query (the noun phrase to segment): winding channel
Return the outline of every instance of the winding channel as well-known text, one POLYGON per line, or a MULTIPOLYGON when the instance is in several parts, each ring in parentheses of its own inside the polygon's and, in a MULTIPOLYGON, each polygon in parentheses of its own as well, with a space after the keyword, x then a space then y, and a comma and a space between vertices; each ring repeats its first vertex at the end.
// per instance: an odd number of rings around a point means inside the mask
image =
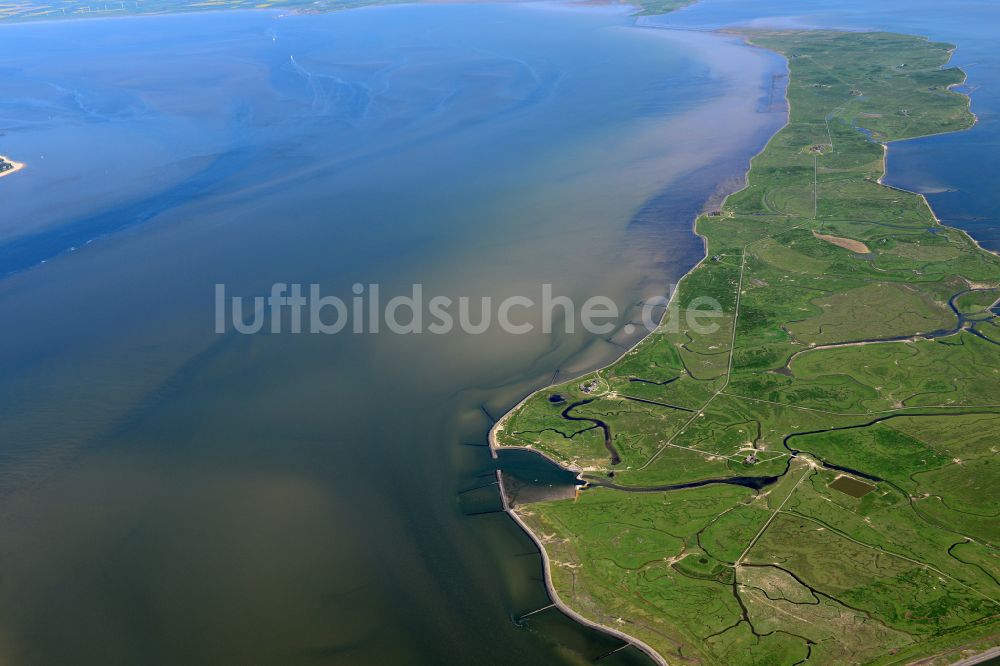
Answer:
POLYGON ((916 341, 921 339, 930 340, 955 335, 964 329, 970 333, 994 345, 1000 345, 1000 343, 983 334, 975 328, 977 324, 998 317, 989 307, 985 310, 991 314, 983 317, 983 313, 963 314, 956 305, 956 300, 965 294, 979 292, 993 291, 993 289, 975 288, 970 288, 958 292, 949 299, 948 305, 957 318, 955 326, 948 329, 939 329, 931 332, 878 338, 861 339, 843 342, 818 345, 797 351, 791 355, 785 365, 774 372, 792 377, 791 364, 799 355, 817 350, 874 344, 895 342, 916 341))
POLYGON ((593 423, 595 428, 600 428, 603 433, 604 445, 610 454, 612 466, 621 463, 621 458, 612 441, 611 430, 607 423, 599 419, 590 417, 580 417, 571 415, 570 412, 576 408, 592 403, 597 398, 589 398, 571 404, 564 409, 561 413, 562 418, 571 421, 593 423))
MULTIPOLYGON (((777 482, 789 472, 792 460, 806 453, 821 467, 833 471, 848 473, 875 483, 887 481, 883 478, 849 467, 829 462, 811 451, 795 448, 789 442, 795 438, 826 433, 867 428, 892 419, 904 417, 911 418, 989 414, 994 412, 976 410, 972 405, 970 410, 961 412, 899 413, 877 417, 864 423, 789 434, 784 437, 782 443, 789 454, 785 468, 780 474, 764 476, 745 476, 715 477, 685 483, 644 486, 628 486, 597 477, 586 477, 587 486, 600 487, 634 493, 664 492, 695 488, 718 484, 735 485, 759 491, 777 482)), ((878 339, 868 339, 812 347, 796 352, 779 372, 791 375, 790 364, 799 354, 820 349, 866 344, 940 338, 966 330, 993 344, 1000 344, 974 329, 976 324, 997 317, 989 308, 991 316, 983 317, 983 313, 963 314, 956 304, 957 299, 968 293, 992 291, 984 288, 970 288, 955 293, 947 302, 957 319, 954 327, 917 335, 897 336, 878 339)), ((561 417, 568 421, 593 424, 584 431, 599 428, 602 432, 605 447, 610 455, 612 465, 621 464, 621 456, 614 445, 610 425, 597 417, 572 415, 573 410, 595 402, 596 397, 573 402, 562 410, 561 417)), ((646 404, 657 405, 685 411, 693 410, 653 400, 622 395, 626 399, 646 404)), ((630 377, 629 382, 661 386, 677 381, 680 377, 659 381, 630 377)), ((561 402, 561 395, 550 396, 552 402, 561 402)), ((887 482, 901 492, 905 492, 895 484, 887 482)), ((609 472, 608 477, 613 478, 615 472, 609 472)))

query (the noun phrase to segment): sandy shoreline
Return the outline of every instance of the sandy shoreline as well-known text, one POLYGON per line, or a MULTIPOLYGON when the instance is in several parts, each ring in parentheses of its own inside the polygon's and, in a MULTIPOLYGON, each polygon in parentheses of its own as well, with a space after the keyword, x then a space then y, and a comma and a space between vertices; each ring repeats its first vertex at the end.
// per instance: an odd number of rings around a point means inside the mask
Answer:
MULTIPOLYGON (((496 475, 504 510, 521 528, 536 545, 542 557, 544 582, 552 603, 565 614, 584 625, 612 635, 643 651, 659 666, 670 666, 665 658, 646 643, 617 629, 585 618, 562 601, 552 583, 550 559, 544 545, 510 504, 504 486, 501 472, 497 470, 496 475)), ((569 471, 582 474, 581 470, 565 464, 540 451, 531 448, 502 446, 496 439, 497 432, 502 431, 508 417, 534 396, 552 386, 548 385, 527 395, 498 419, 490 429, 488 437, 491 456, 496 459, 498 450, 506 449, 530 450, 569 471)), ((753 158, 765 151, 775 137, 787 126, 790 116, 790 101, 788 97, 788 84, 790 80, 790 71, 786 57, 786 82, 784 96, 786 107, 786 121, 765 144, 757 154, 752 157, 745 173, 743 185, 726 195, 719 207, 723 207, 727 198, 748 186, 753 158)), ((924 202, 937 225, 944 226, 925 195, 882 183, 887 174, 889 142, 880 142, 883 147, 883 174, 877 181, 879 185, 918 195, 924 202)), ((600 368, 583 374, 598 373, 615 364, 645 341, 655 329, 638 340, 618 357, 600 368)), ((716 33, 742 35, 749 48, 763 48, 749 42, 750 36, 728 28, 710 31, 716 33)), ((984 655, 992 655, 993 650, 963 660, 960 664, 978 664, 984 655)), ((955 131, 966 131, 975 127, 979 120, 978 116, 971 111, 971 95, 967 95, 970 114, 974 117, 970 127, 955 131)), ((995 254, 1000 254, 984 248, 969 233, 959 229, 964 234, 981 250, 995 254)), ((692 223, 692 232, 701 238, 707 250, 707 240, 696 231, 698 215, 692 223)), ((678 282, 686 277, 708 258, 706 253, 678 282)), ((675 289, 671 295, 664 316, 668 312, 673 299, 680 289, 675 289)), ((964 85, 968 73, 962 71, 965 76, 962 83, 951 85, 948 89, 964 85)), ((949 50, 949 60, 955 49, 949 50)), ((948 134, 956 132, 942 132, 948 134)))
MULTIPOLYGON (((535 544, 539 551, 542 559, 544 584, 548 593, 554 604, 558 609, 578 623, 616 637, 641 650, 659 666, 669 666, 668 662, 654 649, 646 643, 619 630, 593 621, 581 615, 563 602, 556 591, 551 578, 551 565, 548 553, 541 542, 524 521, 510 505, 503 483, 501 471, 497 469, 496 476, 504 510, 519 526, 535 544)), ((491 452, 495 454, 492 448, 493 437, 491 429, 491 452)))
MULTIPOLYGON (((499 469, 496 473, 504 511, 514 520, 536 545, 542 557, 544 582, 552 603, 565 614, 583 625, 612 635, 639 649, 648 656, 659 666, 669 666, 667 660, 657 651, 641 640, 613 627, 604 625, 584 617, 562 601, 552 583, 550 559, 544 545, 510 504, 503 484, 502 475, 499 469)), ((785 63, 785 88, 784 93, 786 120, 748 162, 743 181, 723 198, 719 205, 721 209, 728 197, 748 187, 753 159, 765 151, 773 140, 788 124, 790 108, 788 96, 788 83, 790 79, 790 69, 786 58, 785 63)), ((497 451, 504 449, 526 450, 525 447, 510 447, 499 445, 495 434, 503 429, 507 418, 530 399, 551 386, 549 385, 528 394, 513 407, 505 412, 490 429, 488 436, 490 453, 495 460, 498 456, 497 451)), ((697 220, 700 214, 691 221, 691 232, 702 240, 703 256, 679 279, 678 283, 685 278, 707 259, 707 239, 697 232, 697 220)), ((645 341, 657 329, 654 329, 638 340, 619 356, 603 366, 583 374, 598 373, 615 364, 645 341)), ((568 471, 582 473, 580 469, 574 469, 538 450, 528 449, 568 471)), ((763 48, 749 42, 749 37, 732 30, 714 30, 709 32, 741 36, 748 48, 763 48)), ((664 312, 665 317, 680 289, 676 287, 671 294, 664 312)))
POLYGON ((0 172, 0 178, 10 175, 19 171, 25 168, 26 164, 21 162, 18 162, 8 158, 4 155, 0 155, 0 160, 4 161, 12 165, 12 168, 5 171, 0 172))

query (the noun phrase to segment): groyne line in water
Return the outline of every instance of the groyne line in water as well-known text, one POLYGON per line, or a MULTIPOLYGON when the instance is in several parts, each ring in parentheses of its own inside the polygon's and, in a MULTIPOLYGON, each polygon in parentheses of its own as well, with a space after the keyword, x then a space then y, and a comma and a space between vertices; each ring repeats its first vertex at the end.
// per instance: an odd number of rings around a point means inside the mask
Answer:
MULTIPOLYGON (((551 577, 551 561, 543 544, 509 503, 500 470, 497 470, 498 485, 504 510, 526 534, 537 547, 542 559, 544 583, 549 596, 562 612, 582 625, 607 633, 635 646, 648 656, 658 666, 669 666, 665 658, 646 643, 613 627, 601 624, 585 618, 562 601, 554 587, 551 577)), ((790 103, 788 97, 788 83, 790 79, 790 71, 787 59, 784 61, 784 105, 785 121, 768 139, 755 154, 748 159, 742 182, 734 182, 732 190, 722 198, 722 204, 733 194, 748 187, 753 159, 762 154, 777 134, 788 125, 790 103)), ((498 450, 508 448, 521 450, 525 447, 504 447, 497 440, 497 432, 502 431, 508 418, 547 386, 527 394, 499 418, 494 420, 488 434, 488 442, 492 458, 498 459, 498 450)), ((680 278, 683 279, 708 258, 708 240, 697 231, 698 214, 691 220, 691 233, 702 240, 702 257, 680 278)), ((650 333, 636 340, 633 345, 617 357, 593 372, 599 372, 617 363, 627 354, 644 342, 650 333)), ((580 471, 540 451, 532 450, 559 466, 572 471, 580 471)), ((673 304, 679 290, 674 289, 669 297, 658 325, 673 304)), ((745 48, 760 48, 751 44, 744 38, 745 48)), ((722 33, 717 30, 702 29, 697 32, 722 33)), ((653 26, 644 26, 637 20, 634 26, 655 28, 653 26)), ((775 80, 771 80, 772 95, 775 80)))
MULTIPOLYGON (((579 615, 570 609, 566 609, 564 604, 558 599, 558 596, 552 586, 549 571, 550 564, 547 553, 544 547, 541 543, 515 512, 508 507, 505 501, 505 508, 512 517, 537 545, 543 559, 545 574, 546 585, 550 595, 567 614, 589 626, 594 626, 607 632, 617 636, 622 636, 624 640, 631 641, 639 641, 635 644, 640 644, 648 648, 637 639, 623 634, 617 630, 611 627, 605 627, 585 619, 581 620, 579 615)), ((814 457, 809 452, 794 450, 788 445, 788 440, 793 437, 808 434, 814 434, 827 431, 817 431, 809 433, 794 433, 785 437, 782 444, 791 452, 786 468, 782 474, 778 475, 775 479, 782 477, 789 472, 792 458, 800 457, 804 454, 810 455, 809 459, 819 466, 840 471, 848 472, 872 480, 883 481, 877 477, 844 467, 840 467, 814 457)), ((989 338, 974 327, 979 322, 973 321, 967 328, 965 318, 955 305, 954 301, 962 294, 960 293, 953 296, 949 301, 949 305, 958 316, 958 322, 954 330, 948 331, 937 331, 924 335, 912 336, 916 339, 931 339, 945 335, 954 334, 964 329, 976 336, 994 344, 1000 344, 1000 343, 989 338)), ((533 391, 499 419, 490 430, 489 435, 489 444, 494 457, 496 457, 496 450, 500 448, 524 448, 522 447, 501 447, 496 440, 496 432, 502 430, 504 422, 510 414, 516 411, 529 399, 544 389, 537 391, 533 391)), ((882 175, 877 179, 878 184, 905 192, 911 192, 903 188, 890 186, 883 183, 883 179, 887 176, 888 170, 887 166, 888 142, 882 142, 883 150, 883 154, 882 158, 883 164, 882 175)), ((877 419, 873 422, 859 427, 865 427, 898 416, 944 416, 957 415, 956 412, 948 412, 940 414, 893 414, 877 419)), ((926 196, 921 193, 915 192, 911 193, 916 194, 923 200, 935 223, 940 226, 944 226, 934 210, 926 196)), ((963 660, 962 664, 974 664, 983 662, 983 657, 1000 652, 1000 648, 995 648, 990 650, 986 653, 974 656, 967 660, 963 660)), ((965 235, 977 248, 1000 256, 1000 252, 997 252, 983 248, 980 243, 967 232, 952 226, 965 235)), ((716 397, 723 392, 728 384, 732 368, 732 352, 736 345, 732 344, 730 350, 730 366, 727 374, 726 385, 709 399, 709 403, 716 397)), ((665 660, 655 650, 651 651, 643 650, 648 654, 659 664, 666 664, 665 660)), ((623 490, 628 490, 628 487, 617 487, 617 484, 599 483, 595 481, 594 485, 603 485, 606 487, 623 490)), ((786 76, 785 98, 787 114, 789 108, 788 95, 788 87, 787 82, 790 78, 786 76)), ((682 489, 688 484, 677 484, 677 486, 671 487, 661 487, 665 490, 670 489, 682 489)), ((600 368, 597 372, 613 365, 619 361, 621 357, 600 368)), ((742 268, 741 266, 740 285, 737 291, 737 299, 739 299, 742 283, 742 268)), ((663 29, 676 29, 671 26, 647 26, 647 27, 663 29)), ((635 342, 631 349, 633 349, 644 341, 645 337, 635 342)), ((980 595, 985 597, 995 604, 1000 605, 1000 602, 979 593, 980 595)), ((778 509, 767 522, 769 522, 780 512, 782 507, 780 505, 778 509)), ((772 136, 758 154, 758 155, 765 150, 774 136, 772 136)), ((708 480, 701 485, 714 482, 719 483, 725 482, 721 480, 708 480)), ((886 482, 898 491, 903 492, 899 487, 890 482, 886 482)), ((777 135, 788 124, 787 119, 785 124, 774 133, 777 135)), ((877 342, 903 341, 908 338, 905 336, 899 340, 886 340, 877 342)), ((979 121, 978 117, 973 113, 973 126, 979 121)), ((917 510, 912 498, 909 498, 910 506, 917 510)), ((713 32, 712 30, 694 28, 693 30, 709 32, 713 32)), ((964 79, 961 84, 954 84, 948 87, 949 89, 964 84, 964 79)), ((808 470, 799 481, 799 483, 810 474, 808 470)), ((941 134, 950 134, 960 130, 950 130, 941 134)), ((752 167, 749 164, 745 175, 748 176, 752 167)), ((755 542, 766 528, 766 524, 765 527, 754 539, 755 542)), ((947 577, 968 588, 968 586, 963 584, 952 577, 947 577)), ((922 563, 918 563, 931 569, 937 572, 938 570, 922 563)), ((971 94, 968 101, 970 114, 971 112, 971 94)), ((735 338, 736 328, 734 322, 734 327, 733 342, 735 343, 735 338)), ((548 459, 553 460, 550 456, 544 454, 536 451, 548 459)), ((702 263, 704 258, 691 268, 693 269, 702 263)), ((703 244, 707 248, 706 238, 702 237, 703 244)), ((983 413, 988 414, 997 412, 985 412, 979 411, 974 413, 983 413)), ((647 492, 657 491, 654 487, 647 490, 647 492)), ((742 607, 742 603, 737 593, 737 600, 742 607)), ((562 466, 567 467, 562 462, 555 461, 562 466)), ((744 618, 749 622, 749 618, 746 617, 744 607, 744 618)), ((832 430, 848 429, 846 428, 832 428, 832 430)), ((677 291, 670 295, 672 300, 677 291)), ((500 487, 503 493, 503 485, 501 480, 500 487)), ((751 629, 756 636, 756 633, 751 624, 751 629)), ((811 655, 811 644, 809 647, 809 655, 811 655)), ((971 540, 968 536, 963 535, 966 539, 971 540)), ((746 555, 746 551, 740 558, 741 559, 746 555)), ((737 306, 736 316, 738 316, 738 304, 737 306)), ((734 577, 734 593, 736 583, 734 577)), ((721 29, 714 32, 724 32, 721 29)), ((693 228, 694 233, 697 234, 697 230, 693 228)), ((794 356, 789 359, 789 365, 794 356)), ((970 406, 970 409, 975 409, 975 406, 970 406)), ((967 73, 963 72, 963 73, 967 79, 967 73)), ((706 407, 708 403, 702 407, 702 410, 706 407)), ((913 137, 916 138, 926 138, 924 137, 913 137)), ((640 25, 637 20, 636 25, 640 25)), ((685 275, 690 274, 690 270, 685 275)), ((966 293, 972 289, 961 293, 966 293)), ((682 429, 686 429, 686 424, 682 429)), ((683 30, 686 28, 677 28, 683 30)), ((740 188, 733 191, 739 191, 740 188)), ((647 464, 652 461, 652 458, 647 464)), ((907 497, 909 496, 904 492, 907 497)))
POLYGON ((562 601, 555 588, 551 576, 551 561, 546 550, 540 540, 527 525, 521 517, 511 506, 502 481, 501 470, 496 471, 502 503, 504 510, 518 525, 535 545, 539 552, 542 561, 543 579, 547 592, 555 607, 575 621, 585 626, 613 636, 639 649, 651 659, 658 666, 669 666, 666 660, 655 650, 644 642, 613 627, 598 623, 582 616, 562 601))

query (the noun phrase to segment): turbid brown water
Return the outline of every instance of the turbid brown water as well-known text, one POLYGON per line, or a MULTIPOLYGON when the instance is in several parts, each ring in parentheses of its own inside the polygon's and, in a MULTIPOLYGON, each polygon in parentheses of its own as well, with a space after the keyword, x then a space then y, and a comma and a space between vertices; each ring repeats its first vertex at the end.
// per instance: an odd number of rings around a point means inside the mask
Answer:
MULTIPOLYGON (((0 470, 0 662, 21 664, 418 663, 538 664, 642 661, 641 656, 551 610, 523 617, 547 605, 537 551, 500 508, 485 437, 492 417, 553 378, 607 362, 634 338, 619 333, 643 298, 660 293, 701 255, 701 243, 689 233, 693 214, 720 188, 739 180, 751 156, 784 118, 768 95, 783 63, 724 36, 636 29, 620 10, 485 5, 397 7, 293 18, 263 11, 3 27, 4 150, 30 166, 1 184, 5 212, 0 238, 0 470), (609 296, 622 310, 614 333, 441 335, 214 333, 214 285, 240 296, 266 295, 274 282, 316 284, 347 299, 353 283, 378 283, 386 299, 422 282, 426 294, 538 298, 543 282, 577 302, 596 294, 609 296)), ((541 485, 566 483, 556 472, 521 460, 510 473, 541 485)))

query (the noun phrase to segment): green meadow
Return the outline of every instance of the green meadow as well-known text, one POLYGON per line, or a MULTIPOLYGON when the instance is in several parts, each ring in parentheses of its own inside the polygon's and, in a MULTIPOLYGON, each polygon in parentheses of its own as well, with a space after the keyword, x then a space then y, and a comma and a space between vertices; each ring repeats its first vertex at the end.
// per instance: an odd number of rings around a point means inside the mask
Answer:
POLYGON ((991 308, 1000 296, 1000 258, 982 250, 964 232, 939 225, 922 196, 881 185, 886 142, 969 128, 974 122, 967 97, 951 90, 965 75, 948 64, 951 46, 901 34, 812 32, 752 32, 751 42, 788 58, 790 121, 752 162, 746 186, 695 225, 708 244, 707 257, 684 278, 673 296, 679 307, 644 341, 606 369, 537 393, 504 418, 493 432, 497 446, 528 447, 581 472, 590 485, 576 498, 515 507, 550 554, 552 582, 564 603, 591 620, 639 638, 672 664, 905 663, 918 658, 984 649, 1000 640, 1000 335, 991 308), (693 330, 682 315, 687 304, 707 295, 723 306, 713 331, 693 330))

